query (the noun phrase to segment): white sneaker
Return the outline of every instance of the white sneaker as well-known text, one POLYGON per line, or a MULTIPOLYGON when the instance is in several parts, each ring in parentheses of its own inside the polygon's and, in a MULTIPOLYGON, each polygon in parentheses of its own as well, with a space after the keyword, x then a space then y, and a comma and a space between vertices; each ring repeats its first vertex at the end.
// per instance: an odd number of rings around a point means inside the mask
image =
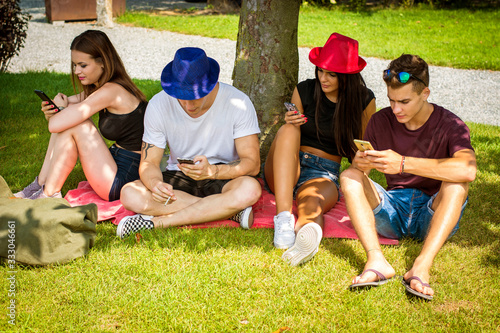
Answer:
POLYGON ((295 221, 294 215, 287 211, 283 211, 274 217, 274 247, 281 249, 286 249, 292 246, 295 242, 295 233, 294 229, 295 221))
POLYGON ((282 255, 282 258, 286 261, 292 266, 296 266, 304 263, 313 258, 314 255, 318 252, 318 248, 322 238, 322 230, 320 226, 313 222, 307 224, 301 228, 297 234, 295 244, 282 255))
POLYGON ((228 219, 234 221, 240 224, 240 226, 244 229, 250 229, 252 226, 254 221, 253 220, 252 206, 250 206, 241 211, 230 218, 228 219))

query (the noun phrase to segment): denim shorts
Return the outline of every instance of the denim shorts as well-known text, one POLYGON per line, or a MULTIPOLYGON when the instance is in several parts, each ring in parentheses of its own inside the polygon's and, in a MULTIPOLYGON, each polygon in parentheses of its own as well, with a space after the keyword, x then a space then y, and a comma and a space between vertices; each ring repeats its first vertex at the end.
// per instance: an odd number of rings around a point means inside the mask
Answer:
POLYGON ((133 181, 139 179, 139 166, 140 162, 141 154, 133 152, 120 148, 113 144, 109 149, 110 152, 117 166, 117 172, 110 191, 109 194, 109 201, 113 201, 120 198, 120 192, 122 187, 126 184, 133 181))
POLYGON ((173 186, 174 190, 179 190, 185 192, 194 196, 203 198, 210 195, 217 194, 221 193, 223 188, 231 179, 207 179, 198 181, 193 179, 186 175, 182 171, 168 170, 163 172, 163 181, 173 186))
MULTIPOLYGON (((387 238, 398 239, 405 237, 411 237, 423 241, 427 234, 434 212, 431 208, 434 200, 438 193, 430 196, 419 190, 410 188, 402 189, 396 189, 387 191, 381 186, 375 182, 373 182, 379 195, 381 202, 373 211, 376 223, 376 230, 382 236, 387 238)), ((455 226, 448 237, 450 237, 459 229, 459 222, 462 216, 468 201, 468 198, 462 207, 460 216, 455 226)))
MULTIPOLYGON (((333 182, 339 190, 339 176, 341 165, 337 162, 310 154, 299 151, 300 175, 293 191, 295 197, 297 190, 307 181, 319 178, 324 178, 333 182)), ((264 183, 264 187, 268 192, 272 193, 265 179, 264 170, 262 176, 264 183)))

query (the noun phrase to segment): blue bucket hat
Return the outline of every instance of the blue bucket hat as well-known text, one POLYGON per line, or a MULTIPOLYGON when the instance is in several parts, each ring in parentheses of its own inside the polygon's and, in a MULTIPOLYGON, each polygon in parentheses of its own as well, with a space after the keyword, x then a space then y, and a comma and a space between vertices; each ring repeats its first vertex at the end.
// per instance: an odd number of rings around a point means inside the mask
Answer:
POLYGON ((172 97, 183 100, 193 100, 202 98, 210 93, 217 83, 220 70, 219 64, 214 59, 207 57, 206 52, 199 48, 188 47, 179 49, 175 54, 174 60, 165 66, 162 72, 161 79, 161 84, 164 91, 172 97))

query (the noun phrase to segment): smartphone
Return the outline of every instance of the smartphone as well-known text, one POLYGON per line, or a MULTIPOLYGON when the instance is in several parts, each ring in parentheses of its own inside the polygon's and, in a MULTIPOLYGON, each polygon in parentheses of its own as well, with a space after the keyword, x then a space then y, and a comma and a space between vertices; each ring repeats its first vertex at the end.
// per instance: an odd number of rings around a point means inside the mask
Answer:
POLYGON ((34 90, 34 92, 43 100, 41 101, 45 101, 49 102, 49 105, 54 105, 54 107, 53 109, 57 112, 61 111, 60 110, 55 104, 43 91, 39 90, 34 90))
POLYGON ((300 115, 300 113, 297 108, 295 104, 293 103, 285 102, 284 104, 288 112, 289 111, 297 111, 300 115))
POLYGON ((177 158, 178 163, 181 164, 195 164, 194 160, 191 158, 177 158))
POLYGON ((369 141, 360 140, 356 139, 354 139, 354 142, 359 150, 363 152, 367 150, 375 150, 369 141))

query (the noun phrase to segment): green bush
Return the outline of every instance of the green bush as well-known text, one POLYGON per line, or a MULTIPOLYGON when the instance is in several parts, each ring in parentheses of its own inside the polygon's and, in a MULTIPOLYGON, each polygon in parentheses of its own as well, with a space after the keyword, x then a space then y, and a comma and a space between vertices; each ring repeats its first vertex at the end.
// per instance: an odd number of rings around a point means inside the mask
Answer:
POLYGON ((23 47, 24 41, 27 35, 26 31, 28 26, 28 22, 31 17, 29 14, 21 13, 21 10, 19 6, 19 0, 0 0, 0 20, 1 24, 0 35, 0 72, 4 72, 6 71, 12 57, 19 54, 19 50, 23 47))

